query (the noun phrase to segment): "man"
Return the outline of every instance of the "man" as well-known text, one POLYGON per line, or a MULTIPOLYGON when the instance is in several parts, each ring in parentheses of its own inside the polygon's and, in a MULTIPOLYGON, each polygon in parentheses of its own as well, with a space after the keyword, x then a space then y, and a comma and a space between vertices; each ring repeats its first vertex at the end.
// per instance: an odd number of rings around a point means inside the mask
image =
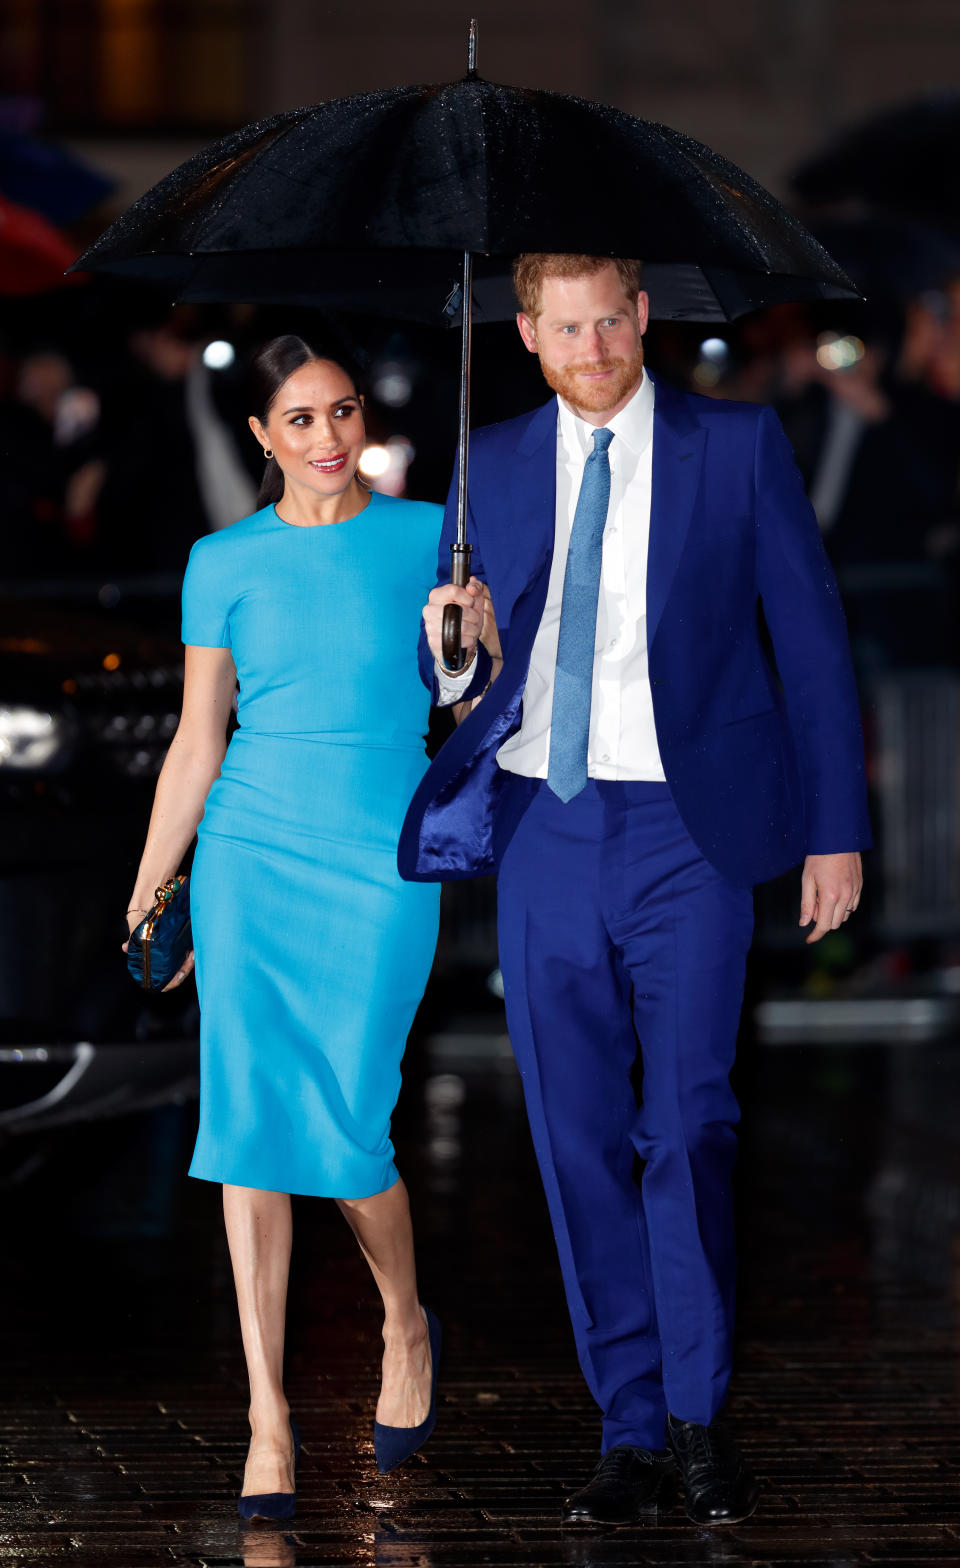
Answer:
POLYGON ((399 853, 402 874, 421 879, 466 877, 498 867, 500 953, 510 1030, 555 1233, 581 1367, 603 1414, 603 1456, 592 1480, 566 1503, 567 1522, 625 1524, 652 1508, 678 1466, 690 1517, 699 1524, 733 1523, 753 1512, 757 1488, 731 1439, 715 1421, 729 1382, 735 1289, 731 1179, 738 1110, 729 1085, 752 925, 752 886, 804 859, 800 919, 812 942, 844 922, 860 902, 860 848, 869 845, 858 707, 836 587, 783 432, 770 409, 680 394, 644 372, 642 337, 649 313, 636 262, 531 254, 515 263, 519 332, 557 396, 542 409, 472 436, 469 523, 476 576, 466 590, 447 583, 456 481, 444 524, 438 585, 424 611, 422 670, 441 704, 480 696, 488 683, 494 614, 504 660, 496 679, 437 756, 410 808, 399 853), (461 604, 467 668, 457 675, 440 664, 442 607, 461 604), (777 661, 774 673, 760 640, 758 599, 777 661))

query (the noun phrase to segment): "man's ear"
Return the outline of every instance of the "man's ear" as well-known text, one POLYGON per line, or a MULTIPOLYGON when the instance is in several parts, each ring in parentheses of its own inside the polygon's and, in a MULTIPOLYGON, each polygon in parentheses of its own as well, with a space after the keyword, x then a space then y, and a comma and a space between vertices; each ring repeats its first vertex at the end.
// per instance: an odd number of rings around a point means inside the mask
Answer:
POLYGON ((532 353, 538 353, 538 343, 536 330, 534 322, 526 313, 521 312, 516 315, 517 326, 524 344, 528 351, 532 353))
POLYGON ((637 306, 639 329, 641 335, 646 332, 649 321, 649 296, 645 291, 641 290, 638 295, 637 306))

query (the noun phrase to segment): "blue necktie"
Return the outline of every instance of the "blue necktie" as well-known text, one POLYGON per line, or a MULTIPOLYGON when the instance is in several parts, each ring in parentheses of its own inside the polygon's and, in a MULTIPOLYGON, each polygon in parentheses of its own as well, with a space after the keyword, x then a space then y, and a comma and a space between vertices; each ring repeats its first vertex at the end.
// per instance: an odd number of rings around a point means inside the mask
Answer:
POLYGON ((593 449, 586 461, 574 518, 564 576, 551 728, 547 782, 555 794, 565 803, 578 794, 587 783, 587 758, 603 534, 607 516, 610 487, 609 446, 614 434, 606 428, 593 431, 593 449))

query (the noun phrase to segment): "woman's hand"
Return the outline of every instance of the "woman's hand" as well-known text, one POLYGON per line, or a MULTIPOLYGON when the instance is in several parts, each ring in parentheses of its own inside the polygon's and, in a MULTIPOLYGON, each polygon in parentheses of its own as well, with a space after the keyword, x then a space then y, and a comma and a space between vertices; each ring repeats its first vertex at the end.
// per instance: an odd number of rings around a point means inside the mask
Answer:
POLYGON ((173 978, 163 989, 164 993, 176 989, 183 984, 194 968, 194 951, 190 950, 186 956, 180 968, 173 978))
POLYGON ((126 915, 128 926, 128 940, 123 943, 121 950, 126 954, 129 948, 129 936, 135 930, 137 926, 149 912, 148 908, 140 910, 128 910, 126 915))
POLYGON ((483 617, 480 641, 495 663, 502 663, 503 657, 499 637, 494 609, 488 585, 485 582, 482 586, 483 594, 483 617))
MULTIPOLYGON (((195 962, 194 955, 194 950, 190 950, 186 956, 180 968, 174 977, 166 986, 162 988, 164 993, 178 988, 193 971, 195 962)), ((121 944, 121 949, 125 955, 129 951, 129 936, 149 911, 145 910, 133 910, 127 912, 128 930, 128 940, 121 944)))
POLYGON ((485 693, 499 676, 503 666, 503 658, 492 600, 488 586, 483 583, 482 624, 479 640, 491 658, 491 671, 487 687, 480 694, 469 701, 457 703, 452 706, 455 723, 459 726, 467 716, 483 699, 485 693))

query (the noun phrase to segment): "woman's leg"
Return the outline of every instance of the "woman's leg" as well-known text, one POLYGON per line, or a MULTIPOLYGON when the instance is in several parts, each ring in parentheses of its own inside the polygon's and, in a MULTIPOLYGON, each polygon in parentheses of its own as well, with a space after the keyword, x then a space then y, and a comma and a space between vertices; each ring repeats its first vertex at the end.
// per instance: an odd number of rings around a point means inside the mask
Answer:
POLYGON ((384 1192, 359 1200, 337 1200, 366 1258, 383 1301, 384 1311, 382 1381, 375 1419, 387 1426, 410 1427, 419 1425, 429 1413, 431 1382, 431 1357, 426 1320, 418 1299, 412 1227, 407 1191, 400 1179, 384 1192))
POLYGON ((287 1194, 224 1184, 223 1193, 225 1223, 236 1288, 242 1336, 250 1387, 249 1417, 252 1435, 243 1484, 244 1495, 294 1491, 293 1449, 288 1406, 283 1388, 283 1358, 286 1302, 292 1234, 291 1203, 287 1194))

